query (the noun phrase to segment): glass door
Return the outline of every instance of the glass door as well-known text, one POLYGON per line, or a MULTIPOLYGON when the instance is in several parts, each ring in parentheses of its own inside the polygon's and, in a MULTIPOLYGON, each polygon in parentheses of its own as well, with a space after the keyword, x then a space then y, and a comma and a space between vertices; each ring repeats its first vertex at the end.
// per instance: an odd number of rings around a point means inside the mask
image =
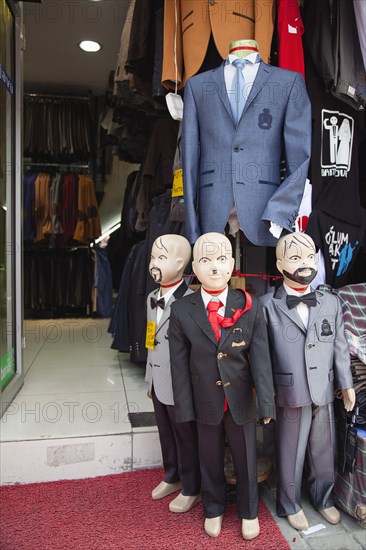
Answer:
POLYGON ((21 148, 20 144, 21 116, 20 41, 20 28, 18 11, 10 0, 0 0, 0 401, 1 405, 0 417, 4 412, 23 383, 21 353, 21 222, 21 148))

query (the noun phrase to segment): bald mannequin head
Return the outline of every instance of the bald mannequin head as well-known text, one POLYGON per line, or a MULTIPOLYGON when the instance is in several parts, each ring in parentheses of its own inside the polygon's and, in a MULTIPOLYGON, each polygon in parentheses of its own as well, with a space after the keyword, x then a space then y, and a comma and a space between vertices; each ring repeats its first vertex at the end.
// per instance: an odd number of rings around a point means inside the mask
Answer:
POLYGON ((151 252, 149 267, 149 271, 155 282, 160 284, 169 285, 180 280, 191 256, 191 245, 187 239, 179 235, 168 234, 159 237, 154 241, 151 252))
POLYGON ((308 286, 315 277, 317 272, 316 255, 316 248, 312 239, 307 234, 296 232, 284 236, 279 239, 276 248, 277 268, 284 277, 284 281, 292 288, 299 288, 304 286, 308 286))
POLYGON ((222 234, 213 232, 202 235, 196 242, 193 249, 193 261, 192 266, 195 274, 206 290, 220 290, 225 288, 231 276, 234 266, 234 259, 232 255, 232 247, 228 238, 222 234))

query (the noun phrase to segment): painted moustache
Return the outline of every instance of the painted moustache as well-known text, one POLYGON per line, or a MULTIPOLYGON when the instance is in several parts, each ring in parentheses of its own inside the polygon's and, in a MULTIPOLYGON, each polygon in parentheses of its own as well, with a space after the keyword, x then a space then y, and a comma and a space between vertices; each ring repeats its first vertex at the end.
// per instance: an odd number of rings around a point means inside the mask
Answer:
POLYGON ((162 278, 162 273, 160 269, 155 267, 154 267, 150 269, 150 275, 153 277, 154 281, 158 283, 161 282, 162 278))

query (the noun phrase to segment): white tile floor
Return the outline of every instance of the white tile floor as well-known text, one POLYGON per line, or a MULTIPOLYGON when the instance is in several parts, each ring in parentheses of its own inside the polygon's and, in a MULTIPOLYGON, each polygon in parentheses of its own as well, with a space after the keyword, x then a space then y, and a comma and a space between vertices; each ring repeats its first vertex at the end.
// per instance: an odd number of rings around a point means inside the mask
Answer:
POLYGON ((32 482, 93 476, 146 467, 156 467, 161 465, 161 454, 156 427, 132 428, 128 415, 132 412, 153 412, 152 401, 148 398, 143 368, 130 362, 128 354, 123 354, 111 349, 112 337, 107 331, 109 319, 81 319, 25 320, 26 347, 24 354, 25 384, 0 421, 1 462, 0 467, 1 483, 32 482))

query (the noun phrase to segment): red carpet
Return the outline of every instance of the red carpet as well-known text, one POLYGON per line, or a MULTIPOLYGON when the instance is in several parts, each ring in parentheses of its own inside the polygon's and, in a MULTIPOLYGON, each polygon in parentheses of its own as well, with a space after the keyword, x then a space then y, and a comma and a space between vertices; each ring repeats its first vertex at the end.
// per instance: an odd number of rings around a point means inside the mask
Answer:
POLYGON ((259 519, 262 533, 254 540, 247 542, 242 539, 236 505, 231 503, 226 508, 221 535, 216 539, 209 538, 203 531, 203 513, 201 503, 185 514, 174 514, 168 511, 168 504, 176 494, 154 502, 150 496, 151 489, 162 480, 162 470, 144 470, 90 479, 0 487, 0 550, 94 550, 121 549, 125 550, 144 549, 154 550, 171 549, 193 550, 209 549, 286 550, 290 548, 264 504, 260 503, 259 519))

